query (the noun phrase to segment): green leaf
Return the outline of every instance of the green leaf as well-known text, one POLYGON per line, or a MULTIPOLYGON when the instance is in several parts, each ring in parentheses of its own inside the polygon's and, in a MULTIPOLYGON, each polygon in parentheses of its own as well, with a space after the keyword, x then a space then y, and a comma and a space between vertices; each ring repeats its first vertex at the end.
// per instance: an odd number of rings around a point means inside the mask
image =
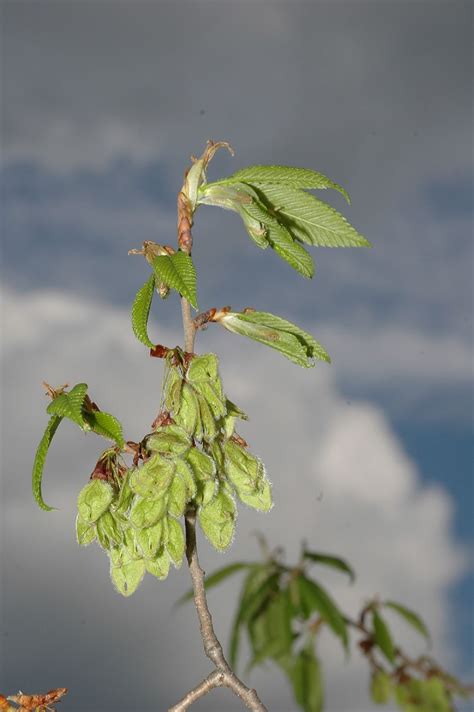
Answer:
POLYGON ((310 245, 328 247, 370 247, 368 240, 362 235, 347 221, 345 217, 332 207, 304 191, 277 185, 266 185, 257 187, 263 203, 278 216, 278 221, 282 223, 295 238, 310 245))
POLYGON ((306 712, 321 712, 323 704, 323 685, 320 665, 311 646, 307 646, 298 653, 292 669, 290 677, 293 687, 295 698, 299 706, 306 712))
POLYGON ((268 658, 272 658, 276 661, 291 654, 293 639, 291 606, 288 595, 288 591, 279 591, 270 598, 268 604, 259 616, 254 617, 248 624, 249 635, 253 651, 253 658, 247 667, 248 671, 268 658))
POLYGON ((257 610, 261 603, 261 595, 263 591, 263 597, 268 596, 268 581, 271 580, 274 585, 278 583, 278 579, 275 580, 273 570, 266 565, 256 564, 251 569, 245 578, 240 595, 239 602, 232 626, 230 646, 230 663, 232 668, 236 669, 240 639, 241 627, 247 618, 255 608, 255 601, 257 601, 257 610), (253 606, 249 605, 254 602, 253 606))
MULTIPOLYGON (((222 568, 210 575, 205 577, 204 585, 207 591, 208 590, 234 574, 245 569, 252 569, 255 565, 249 563, 241 562, 237 562, 222 568)), ((178 600, 176 604, 178 606, 183 604, 193 599, 194 594, 192 588, 178 600)))
POLYGON ((109 413, 102 411, 93 411, 84 414, 84 419, 87 423, 92 431, 105 438, 115 441, 120 448, 124 447, 124 441, 122 425, 119 420, 109 413))
POLYGON ((323 189, 332 188, 340 192, 350 205, 350 199, 345 189, 322 174, 310 169, 286 166, 262 165, 255 165, 239 170, 229 177, 216 183, 224 184, 229 183, 239 182, 249 183, 257 186, 261 184, 279 184, 296 189, 323 189))
POLYGON ((97 521, 108 509, 114 497, 114 491, 110 484, 102 480, 95 479, 85 485, 79 494, 77 503, 79 515, 85 524, 91 524, 97 521))
POLYGON ((152 274, 145 284, 137 293, 133 303, 131 316, 133 332, 138 340, 146 346, 150 348, 154 346, 148 335, 147 327, 149 315, 155 287, 155 276, 152 274))
POLYGON ((302 611, 305 618, 310 618, 313 612, 317 612, 322 619, 341 640, 346 650, 349 643, 346 623, 339 609, 333 600, 323 588, 313 581, 300 574, 297 580, 302 611))
POLYGON ((133 594, 141 582, 145 572, 145 562, 142 560, 130 560, 122 563, 118 566, 111 566, 110 575, 113 582, 118 592, 127 597, 133 594))
POLYGON ((304 276, 308 278, 312 277, 314 273, 314 266, 312 258, 300 244, 296 242, 285 226, 269 213, 265 206, 253 199, 251 204, 242 208, 242 212, 245 212, 262 225, 265 230, 265 237, 276 253, 304 276))
POLYGON ((214 382, 219 380, 218 361, 216 354, 212 353, 208 353, 192 358, 185 376, 191 384, 196 384, 206 382, 214 382))
POLYGON ((62 419, 63 418, 54 414, 48 422, 46 429, 36 451, 32 472, 32 490, 34 498, 40 508, 46 511, 52 511, 54 508, 45 503, 42 496, 42 477, 47 454, 50 445, 56 431, 62 419))
POLYGON ((352 582, 355 580, 355 574, 353 570, 344 560, 337 557, 317 552, 311 552, 305 549, 304 554, 304 558, 312 562, 328 566, 336 569, 349 575, 352 582))
POLYGON ((431 637, 428 628, 420 616, 411 610, 400 604, 392 601, 385 601, 382 605, 393 610, 399 614, 403 618, 429 641, 431 637))
POLYGON ((279 351, 290 360, 303 367, 314 367, 314 358, 330 362, 330 358, 322 346, 309 334, 290 322, 267 312, 249 311, 245 313, 228 312, 220 314, 216 320, 228 330, 255 340, 279 351))
POLYGON ((178 412, 174 414, 174 419, 189 435, 194 435, 200 421, 199 414, 199 405, 196 393, 192 387, 185 382, 182 387, 180 406, 178 412))
POLYGON ((241 501, 248 506, 259 511, 266 512, 270 511, 273 507, 273 503, 270 483, 265 477, 258 485, 255 490, 250 492, 242 489, 237 489, 237 493, 241 501))
POLYGON ((113 515, 110 511, 105 511, 100 517, 96 523, 97 538, 100 544, 105 550, 109 550, 113 546, 121 544, 123 539, 122 531, 113 515))
POLYGON ((84 382, 76 385, 68 392, 64 392, 53 399, 47 408, 47 413, 51 415, 56 415, 62 417, 66 417, 83 429, 88 429, 84 419, 83 406, 88 387, 84 382))
POLYGON ((168 500, 168 509, 169 513, 176 517, 183 516, 186 505, 186 488, 184 480, 178 476, 175 477, 170 488, 168 500))
POLYGON ((191 256, 183 252, 179 251, 171 255, 165 255, 156 257, 153 261, 153 268, 157 279, 175 290, 188 300, 195 309, 198 309, 196 290, 196 271, 191 256))
POLYGON ((373 623, 373 628, 374 632, 373 635, 375 643, 391 663, 395 663, 395 647, 388 627, 384 620, 377 611, 378 610, 372 609, 373 623))

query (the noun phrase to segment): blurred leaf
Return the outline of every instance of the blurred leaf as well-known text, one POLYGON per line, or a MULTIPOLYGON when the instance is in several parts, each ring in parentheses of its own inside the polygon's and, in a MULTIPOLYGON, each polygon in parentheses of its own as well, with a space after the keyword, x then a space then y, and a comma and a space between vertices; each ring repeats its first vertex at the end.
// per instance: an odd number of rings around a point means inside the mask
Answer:
POLYGON ((164 283, 175 290, 189 301, 194 308, 198 309, 196 290, 196 271, 191 256, 183 252, 179 251, 171 255, 165 255, 156 257, 153 261, 153 267, 155 274, 159 281, 164 283))
POLYGON ((342 641, 346 651, 348 646, 348 636, 346 623, 338 607, 326 591, 320 586, 313 581, 300 574, 297 580, 301 605, 302 610, 305 618, 309 618, 314 612, 318 613, 322 619, 342 641))
POLYGON ((386 704, 391 698, 393 690, 393 683, 391 678, 384 670, 376 670, 372 675, 370 688, 372 700, 377 704, 386 704))
POLYGON ((383 605, 395 611, 428 640, 430 640, 430 634, 426 625, 418 614, 398 603, 391 601, 385 601, 383 605))
POLYGON ((391 635, 388 627, 384 620, 377 611, 373 608, 372 613, 373 619, 374 641, 379 648, 391 663, 395 663, 395 649, 391 635))
POLYGON ((248 623, 249 637, 252 645, 253 653, 252 659, 247 667, 248 671, 268 658, 272 658, 277 661, 290 655, 293 642, 291 606, 287 590, 283 591, 280 590, 269 598, 269 603, 258 616, 254 616, 248 623))
POLYGON ((293 687, 295 698, 299 706, 306 712, 321 712, 323 704, 323 685, 320 665, 311 646, 307 646, 299 652, 295 660, 290 677, 293 687))
POLYGON ((268 596, 268 590, 278 583, 278 577, 275 578, 273 568, 260 564, 253 567, 249 572, 244 581, 241 591, 240 597, 231 632, 230 653, 230 664, 236 670, 241 631, 241 627, 250 615, 261 606, 262 601, 268 596))
POLYGON ((297 189, 323 189, 332 188, 340 192, 350 205, 350 199, 345 189, 322 174, 310 169, 285 166, 261 165, 255 165, 239 170, 227 178, 217 182, 222 184, 238 182, 248 183, 258 186, 261 184, 279 184, 297 189))
POLYGON ((36 451, 32 472, 32 490, 34 498, 40 508, 46 511, 52 511, 54 508, 45 503, 42 496, 42 477, 47 454, 50 445, 56 431, 63 417, 54 414, 50 419, 36 451))
POLYGON ((149 338, 147 328, 148 320, 155 287, 155 277, 153 273, 142 288, 137 293, 132 308, 131 318, 133 331, 137 339, 147 347, 153 348, 154 344, 149 338))
POLYGON ((348 574, 352 582, 355 580, 355 574, 353 570, 344 560, 337 557, 316 552, 312 552, 305 550, 304 553, 304 558, 313 562, 331 567, 348 574))

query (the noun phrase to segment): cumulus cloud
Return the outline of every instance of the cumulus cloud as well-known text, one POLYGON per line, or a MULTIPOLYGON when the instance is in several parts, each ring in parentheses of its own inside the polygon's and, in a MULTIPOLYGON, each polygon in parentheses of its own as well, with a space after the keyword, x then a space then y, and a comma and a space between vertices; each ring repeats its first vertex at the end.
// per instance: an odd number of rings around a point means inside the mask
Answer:
MULTIPOLYGON (((130 333, 127 312, 102 304, 72 298, 64 293, 33 293, 23 298, 10 290, 5 300, 8 323, 4 339, 4 477, 4 631, 13 652, 3 664, 7 688, 68 685, 70 709, 84 711, 135 708, 164 710, 208 669, 202 655, 192 608, 172 612, 172 602, 189 586, 185 572, 172 572, 166 583, 147 581, 129 601, 120 599, 109 583, 106 558, 96 549, 77 550, 74 540, 74 505, 78 490, 86 480, 101 446, 98 440, 66 426, 59 430, 46 466, 44 495, 60 511, 48 514, 36 510, 29 491, 29 474, 33 452, 45 423, 39 385, 43 377, 53 383, 88 381, 93 399, 122 419, 128 438, 140 437, 155 415, 159 398, 161 365, 148 357, 130 333)), ((331 368, 323 365, 311 371, 300 370, 278 354, 225 333, 211 330, 199 337, 199 350, 212 349, 221 354, 225 391, 252 416, 241 432, 264 460, 274 485, 275 507, 268 516, 241 509, 236 539, 229 555, 216 555, 201 541, 202 560, 208 571, 231 560, 257 557, 257 546, 250 532, 259 528, 273 546, 283 545, 289 557, 295 557, 303 537, 315 549, 341 554, 355 566, 359 580, 351 588, 333 572, 321 572, 321 577, 340 603, 354 612, 374 592, 399 600, 422 612, 433 632, 435 649, 448 665, 457 663, 447 593, 464 570, 464 553, 452 536, 452 501, 442 488, 422 486, 416 467, 407 457, 382 411, 369 402, 353 401, 349 407, 332 379, 331 368)), ((366 671, 356 658, 346 666, 339 648, 325 635, 321 651, 328 680, 328 712, 368 712, 366 671)), ((276 671, 257 671, 253 679, 270 709, 283 712, 293 709, 290 693, 276 671)), ((238 588, 232 582, 211 595, 218 631, 226 640, 238 588)), ((240 708, 225 692, 209 697, 201 709, 216 710, 240 708)), ((160 342, 179 343, 179 332, 160 330, 160 342)), ((419 645, 400 625, 399 638, 419 645)))

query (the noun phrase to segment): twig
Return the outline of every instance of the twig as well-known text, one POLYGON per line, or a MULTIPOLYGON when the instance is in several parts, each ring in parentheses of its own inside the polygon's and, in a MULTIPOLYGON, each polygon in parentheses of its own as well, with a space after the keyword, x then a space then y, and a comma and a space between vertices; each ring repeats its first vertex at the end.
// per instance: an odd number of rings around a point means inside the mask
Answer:
MULTIPOLYGON (((247 708, 256 712, 267 712, 267 708, 261 702, 255 690, 247 687, 235 674, 225 658, 222 647, 215 633, 207 601, 204 580, 205 574, 199 563, 196 541, 196 511, 194 507, 189 507, 185 515, 186 547, 186 555, 192 581, 195 605, 199 621, 204 652, 214 665, 214 670, 201 682, 186 694, 177 704, 170 708, 168 712, 182 712, 199 699, 216 687, 228 687, 243 703, 247 708)), ((178 201, 178 241, 181 249, 190 253, 192 244, 191 226, 192 218, 186 208, 184 194, 180 193, 178 201)), ((196 331, 196 326, 193 321, 189 302, 182 296, 181 302, 184 336, 184 348, 187 353, 193 353, 196 331)))

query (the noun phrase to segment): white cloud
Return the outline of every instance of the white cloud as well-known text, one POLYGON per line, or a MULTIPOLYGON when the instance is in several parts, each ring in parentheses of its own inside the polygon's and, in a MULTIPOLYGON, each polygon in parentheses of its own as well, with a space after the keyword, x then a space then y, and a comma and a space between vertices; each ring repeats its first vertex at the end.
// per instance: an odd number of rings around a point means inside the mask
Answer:
MULTIPOLYGON (((95 704, 116 708, 116 694, 124 705, 143 700, 142 709, 156 709, 156 690, 161 690, 157 708, 164 709, 206 671, 191 607, 177 614, 171 611, 172 602, 188 585, 184 573, 173 572, 166 583, 147 582, 131 600, 124 602, 111 590, 105 557, 97 550, 77 550, 73 532, 74 500, 99 451, 98 439, 84 437, 66 425, 59 431, 46 467, 44 493, 47 500, 62 509, 50 515, 35 510, 29 490, 29 472, 33 453, 44 423, 44 403, 38 387, 43 377, 53 383, 88 381, 93 399, 122 419, 129 437, 138 438, 154 417, 159 399, 161 367, 157 360, 148 358, 144 349, 132 339, 127 312, 57 293, 39 293, 21 297, 9 291, 4 302, 8 327, 4 333, 4 394, 5 414, 4 483, 6 522, 6 572, 5 585, 7 622, 15 654, 5 670, 17 679, 20 664, 24 669, 26 641, 36 649, 29 632, 55 620, 55 631, 41 640, 42 655, 34 662, 39 675, 55 669, 54 685, 63 684, 59 675, 66 676, 71 690, 93 690, 95 704), (87 660, 87 682, 75 661, 87 660), (117 677, 127 677, 126 689, 117 677)), ((201 548, 205 569, 211 570, 227 561, 257 556, 257 545, 249 532, 260 528, 273 546, 284 545, 290 559, 297 555, 300 540, 305 538, 312 548, 340 554, 353 563, 359 578, 352 588, 335 573, 321 571, 321 576, 340 603, 355 613, 367 597, 376 593, 396 599, 423 613, 432 631, 437 655, 448 664, 456 664, 456 645, 453 639, 446 593, 464 569, 464 554, 451 532, 453 504, 443 488, 422 486, 416 467, 407 457, 382 412, 368 402, 354 402, 349 408, 333 383, 329 366, 305 371, 282 359, 280 355, 221 331, 209 332, 200 335, 198 349, 214 349, 222 356, 221 367, 227 392, 252 416, 242 433, 265 462, 274 485, 275 507, 268 516, 241 509, 235 542, 229 556, 214 555, 203 541, 201 548)), ((327 712, 368 712, 366 670, 357 657, 346 666, 339 648, 327 639, 320 651, 328 674, 327 712)), ((290 695, 277 673, 258 671, 253 679, 272 711, 287 712, 293 708, 290 695)), ((226 638, 237 590, 236 583, 212 594, 216 626, 226 638)), ((217 694, 206 699, 205 709, 239 709, 228 696, 217 694)), ((160 341, 177 344, 180 334, 160 331, 160 341)), ((400 638, 417 647, 418 641, 399 627, 400 638)))

